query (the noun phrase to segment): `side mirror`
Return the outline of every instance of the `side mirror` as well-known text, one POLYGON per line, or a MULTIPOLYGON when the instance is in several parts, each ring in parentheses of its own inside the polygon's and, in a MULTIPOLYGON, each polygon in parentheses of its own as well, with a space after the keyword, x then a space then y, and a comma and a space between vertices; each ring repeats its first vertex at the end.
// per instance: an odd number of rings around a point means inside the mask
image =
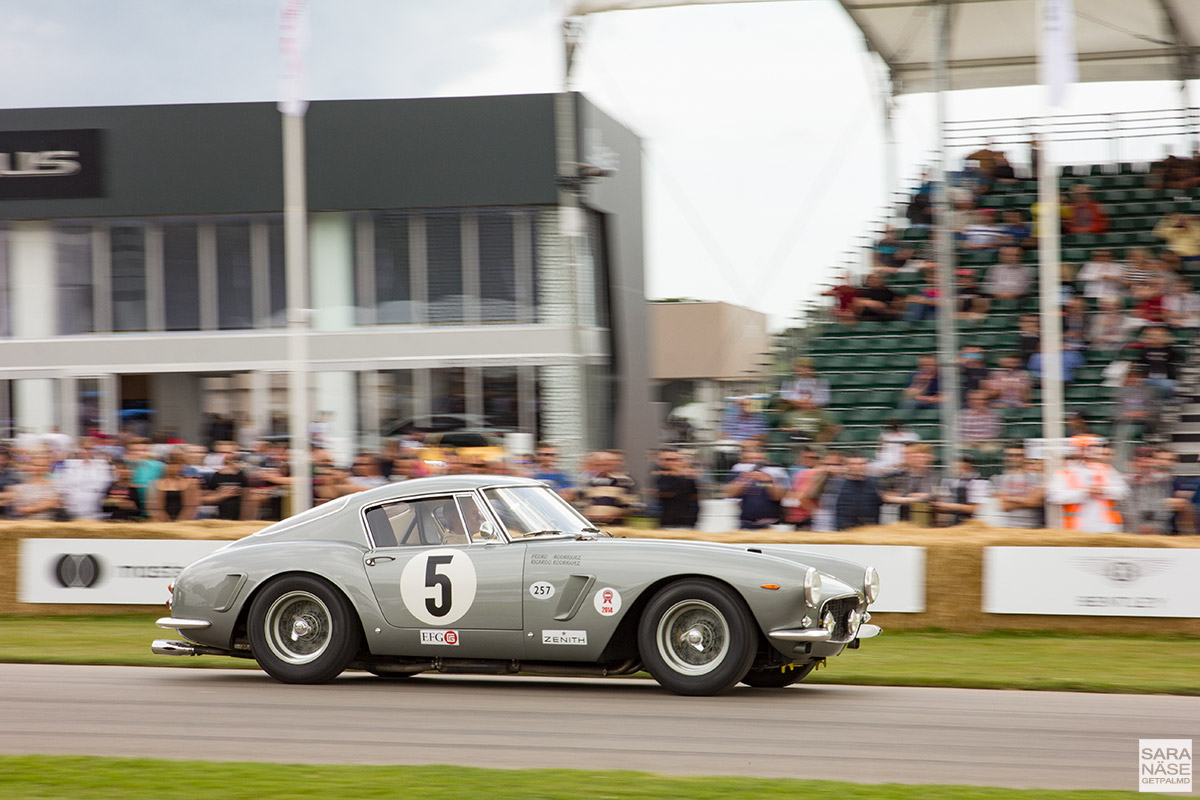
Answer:
POLYGON ((497 541, 499 537, 494 525, 491 521, 483 521, 480 526, 475 539, 481 541, 497 541))

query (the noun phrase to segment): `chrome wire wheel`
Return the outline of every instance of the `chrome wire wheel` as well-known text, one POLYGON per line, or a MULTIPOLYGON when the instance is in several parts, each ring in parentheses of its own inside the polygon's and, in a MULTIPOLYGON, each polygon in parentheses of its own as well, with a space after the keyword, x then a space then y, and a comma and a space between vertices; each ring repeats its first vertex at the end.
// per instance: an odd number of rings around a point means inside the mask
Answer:
POLYGON ((266 643, 273 654, 283 662, 293 665, 305 665, 317 660, 329 647, 333 630, 332 618, 328 607, 321 599, 309 592, 296 590, 283 594, 272 603, 266 613, 263 624, 266 643))
POLYGON ((657 628, 656 639, 660 656, 671 668, 681 674, 694 676, 707 674, 723 663, 729 651, 730 645, 729 627, 723 614, 713 605, 703 600, 691 598, 674 604, 661 616, 657 628))

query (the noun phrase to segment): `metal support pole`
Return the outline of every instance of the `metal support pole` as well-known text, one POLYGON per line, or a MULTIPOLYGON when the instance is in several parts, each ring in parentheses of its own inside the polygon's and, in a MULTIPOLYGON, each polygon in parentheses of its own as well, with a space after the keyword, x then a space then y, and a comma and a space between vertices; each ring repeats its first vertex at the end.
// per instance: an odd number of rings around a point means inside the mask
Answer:
POLYGON ((940 2, 935 6, 934 43, 935 58, 934 67, 938 145, 938 162, 933 190, 935 232, 937 248, 939 282, 941 293, 937 311, 938 376, 941 398, 941 418, 945 448, 945 463, 949 467, 958 461, 961 451, 961 441, 958 420, 961 403, 956 322, 957 295, 955 277, 955 258, 953 232, 950 225, 950 210, 947 190, 946 95, 948 84, 946 61, 950 32, 950 13, 948 4, 940 2))
POLYGON ((289 365, 289 417, 290 459, 292 514, 304 511, 312 506, 312 493, 309 434, 308 347, 307 335, 309 326, 306 185, 305 168, 304 117, 298 114, 283 114, 285 267, 287 282, 287 346, 289 365))
MULTIPOLYGON (((1059 300, 1060 296, 1060 207, 1057 169, 1054 162, 1050 130, 1044 129, 1041 144, 1038 181, 1038 218, 1037 222, 1039 257, 1039 268, 1042 408, 1043 437, 1049 446, 1044 448, 1044 462, 1046 486, 1051 484, 1061 465, 1062 452, 1060 444, 1064 438, 1063 364, 1059 300)), ((1047 527, 1054 529, 1061 527, 1061 506, 1047 503, 1047 527)))

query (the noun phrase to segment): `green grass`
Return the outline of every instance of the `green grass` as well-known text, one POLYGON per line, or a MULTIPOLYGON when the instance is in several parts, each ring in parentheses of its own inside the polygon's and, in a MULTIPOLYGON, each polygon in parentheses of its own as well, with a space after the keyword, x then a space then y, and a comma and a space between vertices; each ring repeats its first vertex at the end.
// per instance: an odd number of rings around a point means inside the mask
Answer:
MULTIPOLYGON (((845 652, 805 680, 816 683, 863 684, 1086 691, 1200 695, 1200 682, 1196 681, 1196 665, 1200 663, 1200 638, 1179 636, 1149 637, 1000 633, 971 635, 941 632, 885 632, 881 637, 864 641, 861 650, 845 652)), ((154 656, 149 649, 152 638, 174 638, 173 633, 153 626, 154 616, 140 615, 76 617, 0 617, 0 662, 104 664, 194 667, 256 667, 253 661, 208 656, 192 658, 154 656)))
POLYGON ((0 756, 0 795, 7 800, 29 800, 47 798, 86 798, 90 800, 194 800, 198 798, 251 798, 269 800, 310 797, 362 799, 412 797, 428 800, 486 797, 490 800, 531 800, 573 798, 592 800, 724 800, 728 798, 832 800, 894 800, 917 797, 927 800, 1095 800, 1136 797, 1137 792, 1003 789, 961 786, 884 784, 870 785, 838 782, 724 777, 673 777, 627 771, 503 770, 440 766, 338 766, 192 762, 64 756, 0 756))

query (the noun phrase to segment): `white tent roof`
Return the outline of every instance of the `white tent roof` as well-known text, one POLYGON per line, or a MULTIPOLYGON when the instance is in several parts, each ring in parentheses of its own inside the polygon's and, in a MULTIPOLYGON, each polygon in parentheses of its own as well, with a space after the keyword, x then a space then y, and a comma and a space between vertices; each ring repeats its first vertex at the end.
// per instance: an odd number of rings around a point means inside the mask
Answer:
MULTIPOLYGON (((1075 35, 1080 81, 1180 80, 1200 78, 1200 0, 1074 0, 1076 16, 1075 35)), ((1036 84, 1040 32, 1038 0, 943 0, 950 8, 950 42, 947 60, 951 90, 1036 84)), ((934 0, 837 0, 862 32, 869 49, 880 56, 889 69, 895 94, 932 91, 934 0)), ((753 0, 567 0, 568 14, 580 15, 602 11, 679 5, 757 1, 753 0)))

